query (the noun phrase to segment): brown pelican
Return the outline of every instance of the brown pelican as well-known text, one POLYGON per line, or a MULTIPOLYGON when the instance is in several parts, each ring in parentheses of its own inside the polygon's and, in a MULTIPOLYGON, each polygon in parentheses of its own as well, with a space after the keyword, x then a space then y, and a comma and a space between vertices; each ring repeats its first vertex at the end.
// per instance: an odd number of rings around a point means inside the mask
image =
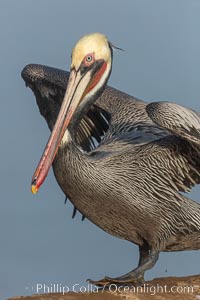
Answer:
POLYGON ((196 184, 200 183, 200 117, 196 112, 174 103, 162 102, 146 103, 110 87, 105 87, 111 71, 113 54, 112 45, 104 35, 96 33, 82 37, 73 50, 70 75, 66 72, 52 68, 38 65, 29 65, 24 68, 22 75, 26 83, 34 92, 40 110, 52 132, 32 180, 32 189, 33 193, 37 192, 52 165, 57 181, 64 193, 84 216, 108 233, 139 245, 140 256, 138 266, 133 270, 122 276, 115 278, 106 277, 99 281, 90 281, 97 285, 116 283, 142 283, 144 279, 144 272, 153 267, 157 260, 161 251, 200 250, 200 205, 184 196, 181 192, 187 192, 196 184), (64 96, 66 85, 67 89, 64 96))

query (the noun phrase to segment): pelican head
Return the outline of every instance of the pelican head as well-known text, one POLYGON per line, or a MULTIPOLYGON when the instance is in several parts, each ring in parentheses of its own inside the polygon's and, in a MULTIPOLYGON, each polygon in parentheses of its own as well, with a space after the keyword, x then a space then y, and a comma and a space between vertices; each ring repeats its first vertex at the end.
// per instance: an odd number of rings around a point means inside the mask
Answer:
POLYGON ((79 110, 84 107, 84 111, 90 105, 92 101, 96 100, 98 93, 100 93, 106 84, 110 74, 112 66, 112 46, 104 34, 94 33, 93 34, 87 35, 81 38, 75 46, 72 52, 72 56, 69 81, 68 84, 61 108, 52 132, 37 168, 33 176, 32 183, 32 192, 36 193, 45 179, 52 164, 61 142, 64 134, 70 122, 79 110))

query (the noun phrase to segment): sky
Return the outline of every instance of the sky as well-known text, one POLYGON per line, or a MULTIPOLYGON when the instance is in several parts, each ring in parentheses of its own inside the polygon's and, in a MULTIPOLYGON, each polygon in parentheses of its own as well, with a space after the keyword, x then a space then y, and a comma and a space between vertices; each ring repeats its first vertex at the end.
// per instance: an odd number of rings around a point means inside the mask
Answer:
MULTIPOLYGON (((84 34, 98 31, 107 35, 112 43, 127 51, 115 51, 114 56, 113 69, 109 84, 141 99, 148 101, 165 100, 172 101, 200 111, 200 41, 199 37, 200 19, 200 0, 194 0, 120 0, 83 0, 0 0, 0 68, 1 108, 0 112, 1 156, 0 180, 1 184, 0 213, 0 300, 13 296, 36 293, 37 284, 45 284, 49 286, 57 283, 71 288, 74 284, 86 285, 86 278, 99 279, 105 276, 118 276, 132 269, 137 265, 138 255, 138 248, 130 243, 113 237, 104 232, 87 220, 81 223, 81 216, 71 219, 73 208, 71 204, 64 205, 64 196, 51 172, 37 195, 32 195, 30 191, 31 178, 49 136, 49 131, 39 112, 32 92, 26 88, 20 74, 23 67, 30 63, 38 63, 69 70, 71 50, 78 39, 84 34)), ((146 279, 165 276, 181 276, 199 273, 200 251, 176 253, 162 253, 158 262, 154 268, 146 273, 146 279)), ((196 187, 189 195, 194 199, 199 200, 200 188, 196 187)))

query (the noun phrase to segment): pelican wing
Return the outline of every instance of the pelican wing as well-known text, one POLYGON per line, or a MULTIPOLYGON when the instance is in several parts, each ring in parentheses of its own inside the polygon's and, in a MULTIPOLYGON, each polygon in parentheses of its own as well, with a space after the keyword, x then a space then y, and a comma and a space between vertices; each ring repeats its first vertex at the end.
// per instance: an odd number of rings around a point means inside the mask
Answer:
POLYGON ((200 115, 194 111, 190 109, 180 105, 174 103, 166 102, 154 102, 147 105, 146 108, 147 113, 154 123, 157 124, 172 133, 190 142, 195 143, 197 147, 200 146, 200 115))

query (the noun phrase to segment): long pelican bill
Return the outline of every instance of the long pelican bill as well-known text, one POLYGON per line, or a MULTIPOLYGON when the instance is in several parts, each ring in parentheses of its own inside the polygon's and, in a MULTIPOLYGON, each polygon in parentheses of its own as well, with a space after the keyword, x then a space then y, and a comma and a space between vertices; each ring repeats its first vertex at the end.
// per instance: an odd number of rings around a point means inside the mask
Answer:
POLYGON ((61 142, 64 134, 69 124, 72 117, 83 98, 93 89, 100 79, 106 68, 106 62, 101 61, 97 68, 95 66, 83 72, 79 68, 77 72, 75 68, 72 68, 69 79, 68 87, 67 88, 61 108, 54 127, 52 132, 47 143, 42 156, 36 169, 32 179, 32 183, 31 188, 33 194, 38 193, 37 192, 44 181, 47 175, 52 164, 61 142))

